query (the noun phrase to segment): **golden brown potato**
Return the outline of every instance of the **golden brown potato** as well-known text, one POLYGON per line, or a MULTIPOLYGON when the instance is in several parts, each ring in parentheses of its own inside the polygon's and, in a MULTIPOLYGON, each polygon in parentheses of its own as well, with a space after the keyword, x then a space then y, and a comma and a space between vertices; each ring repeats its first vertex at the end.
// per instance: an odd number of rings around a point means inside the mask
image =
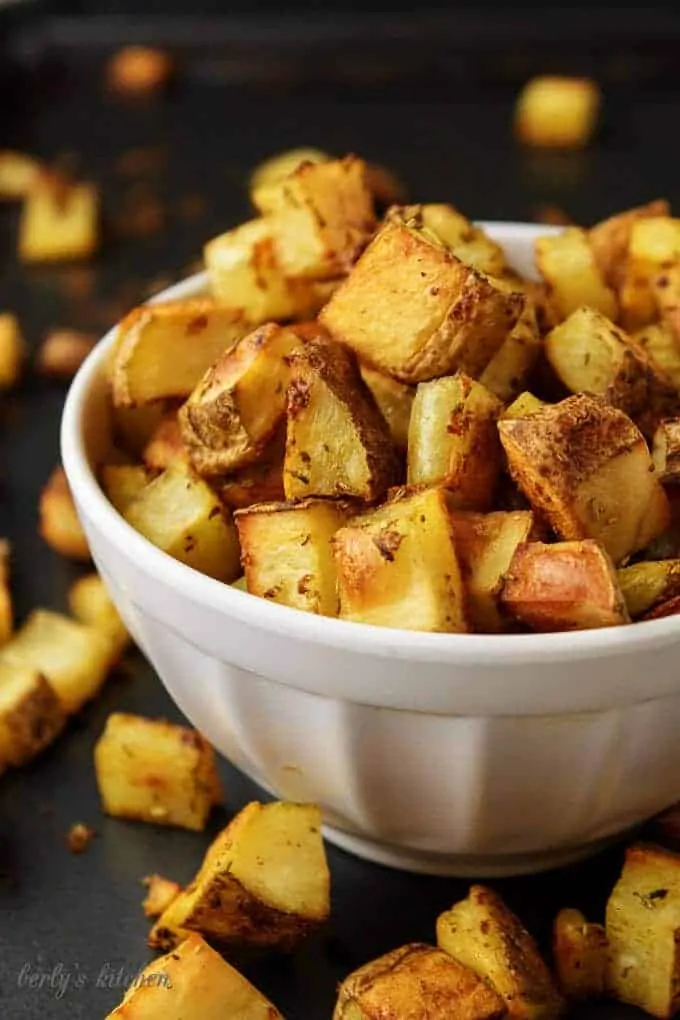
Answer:
POLYGON ((655 846, 633 845, 626 850, 625 862, 620 878, 609 898, 606 910, 606 932, 609 944, 609 958, 606 978, 607 992, 620 1000, 637 1006, 656 1017, 665 1018, 673 1016, 680 1006, 680 959, 677 948, 680 937, 680 856, 655 846))
POLYGON ((605 979, 607 963, 608 943, 604 927, 599 924, 588 922, 578 910, 564 909, 556 916, 553 933, 553 956, 558 983, 564 995, 570 999, 584 999, 603 996, 605 990, 605 979))
POLYGON ((65 724, 66 714, 58 697, 50 685, 39 671, 28 666, 0 661, 0 771, 7 766, 21 766, 36 756, 53 741, 65 724))
POLYGON ((380 411, 387 422, 392 440, 396 448, 405 450, 408 443, 408 432, 411 413, 415 392, 414 388, 404 384, 393 378, 366 365, 360 365, 361 376, 371 392, 380 411))
POLYGON ((340 345, 320 337, 306 343, 304 348, 292 357, 292 368, 287 397, 287 429, 284 468, 284 489, 287 499, 300 499, 309 496, 356 498, 371 501, 379 499, 398 478, 398 463, 387 424, 361 377, 353 355, 340 345))
POLYGON ((113 54, 107 66, 106 72, 108 89, 122 96, 135 97, 146 97, 163 90, 168 83, 173 73, 173 61, 169 54, 160 49, 147 46, 134 45, 124 47, 113 54))
POLYGON ((655 200, 647 204, 616 214, 598 223, 589 230, 588 238, 597 263, 606 282, 613 290, 618 290, 625 279, 631 230, 637 220, 649 217, 668 216, 670 211, 667 200, 655 200))
POLYGON ((10 567, 11 547, 9 542, 5 539, 0 539, 0 647, 7 643, 12 635, 14 628, 14 617, 13 604, 10 583, 10 567))
POLYGON ((499 417, 501 419, 508 419, 525 417, 539 410, 547 403, 528 391, 524 391, 510 404, 502 412, 499 417))
POLYGON ((680 419, 668 419, 661 422, 658 426, 653 437, 652 457, 656 471, 661 481, 665 484, 680 482, 680 419))
POLYGON ((40 174, 40 164, 32 157, 26 154, 11 150, 0 150, 0 201, 5 200, 11 201, 21 199, 26 197, 36 182, 40 174))
POLYGON ((503 404, 481 384, 459 371, 456 375, 418 384, 410 421, 407 460, 407 479, 409 486, 444 485, 449 491, 449 504, 460 509, 485 510, 491 508, 495 489, 501 469, 502 452, 496 422, 503 404))
POLYGON ((533 300, 527 296, 525 307, 516 324, 503 342, 501 346, 479 377, 479 381, 500 399, 507 402, 516 398, 536 364, 542 348, 542 340, 538 325, 536 306, 533 300))
POLYGON ((388 221, 403 222, 418 230, 423 230, 432 235, 463 263, 479 271, 496 277, 501 275, 506 269, 505 257, 501 247, 461 213, 451 205, 442 203, 391 207, 387 217, 388 221))
POLYGON ((130 636, 111 599, 104 583, 98 573, 92 573, 79 578, 70 588, 68 594, 69 609, 74 617, 79 621, 100 630, 109 637, 113 647, 113 653, 116 657, 120 655, 130 642, 130 636))
POLYGON ((516 323, 526 301, 521 292, 506 293, 490 278, 465 265, 429 232, 398 221, 389 221, 380 230, 359 260, 347 279, 335 292, 319 316, 319 320, 335 339, 353 348, 361 360, 406 383, 414 383, 453 373, 458 367, 474 378, 485 369, 516 323))
POLYGON ((131 408, 111 407, 113 437, 116 444, 124 451, 132 456, 135 460, 139 460, 145 447, 163 418, 169 412, 177 409, 177 401, 159 401, 158 403, 146 404, 131 408))
POLYGON ((249 191, 253 194, 263 187, 277 185, 292 174, 304 163, 322 163, 329 162, 333 157, 320 149, 309 147, 298 147, 277 153, 256 166, 249 176, 249 191))
POLYGON ((341 617, 358 622, 422 631, 459 632, 468 630, 463 582, 448 509, 446 489, 432 488, 411 494, 406 490, 378 509, 355 518, 337 532, 332 541, 337 569, 341 617))
POLYGON ((18 253, 20 261, 29 263, 65 260, 87 259, 94 255, 99 245, 99 198, 97 190, 92 184, 72 184, 53 175, 43 174, 33 183, 24 203, 20 222, 18 253))
POLYGON ((98 693, 117 654, 108 635, 97 628, 77 622, 57 613, 42 609, 33 611, 20 629, 0 651, 0 664, 30 668, 42 674, 48 681, 66 713, 73 714, 98 693))
POLYGON ((178 459, 186 459, 188 455, 182 436, 177 411, 172 411, 163 417, 149 439, 142 452, 142 459, 147 470, 151 472, 157 472, 162 471, 169 467, 178 459))
POLYGON ((317 163, 305 162, 280 181, 258 188, 251 197, 260 212, 266 216, 273 230, 278 261, 287 277, 317 280, 333 279, 346 273, 371 235, 375 226, 373 198, 367 186, 365 163, 352 155, 342 159, 317 163))
POLYGON ((117 407, 130 408, 169 398, 186 399, 209 367, 246 332, 247 326, 241 310, 222 307, 207 299, 194 298, 186 300, 142 306, 133 310, 119 325, 111 369, 113 402, 117 407))
POLYGON ((129 986, 120 1005, 109 1014, 106 1020, 227 1020, 283 1020, 278 1010, 253 986, 198 935, 190 934, 175 951, 151 962, 129 986))
POLYGON ((440 950, 427 945, 415 943, 392 951, 358 969, 345 979, 339 989, 333 1020, 421 1020, 426 1017, 430 1020, 495 1020, 506 1015, 503 1000, 484 980, 440 950))
POLYGON ((633 552, 643 549, 664 531, 669 521, 668 501, 655 473, 649 451, 641 433, 624 413, 607 405, 602 399, 581 394, 543 408, 527 417, 499 421, 498 426, 512 476, 535 510, 544 515, 557 534, 565 540, 596 539, 617 565, 633 552))
POLYGON ((680 354, 680 260, 672 264, 664 263, 659 275, 652 279, 651 286, 659 313, 662 321, 673 335, 680 354))
POLYGON ((510 614, 537 631, 579 630, 618 625, 630 622, 623 596, 619 588, 614 567, 608 555, 596 541, 588 540, 547 544, 538 542, 524 544, 518 548, 507 573, 501 594, 502 604, 510 614))
POLYGON ((245 508, 257 503, 280 502, 285 500, 283 480, 283 471, 285 451, 285 421, 282 427, 264 449, 258 460, 220 478, 211 478, 211 485, 225 505, 233 510, 245 508))
POLYGON ((78 560, 90 560, 90 552, 86 537, 81 525, 64 471, 59 465, 52 473, 41 493, 39 507, 39 533, 51 548, 62 556, 78 560))
POLYGON ((643 349, 656 371, 672 385, 676 392, 680 392, 680 347, 673 332, 665 323, 655 322, 635 332, 632 336, 633 340, 643 349))
POLYGON ((291 375, 291 356, 302 342, 291 329, 270 323, 250 333, 214 363, 200 380, 180 412, 179 418, 182 436, 193 465, 200 474, 211 477, 239 468, 256 459, 274 435, 285 416, 287 389, 291 375))
POLYGON ((553 1020, 562 1012, 564 1003, 539 952, 534 940, 497 894, 484 886, 472 885, 468 897, 440 915, 437 921, 437 943, 443 950, 489 983, 504 1000, 509 1017, 518 1020, 553 1020))
POLYGON ((669 216, 650 216, 634 221, 630 233, 626 273, 620 290, 621 318, 623 326, 630 330, 638 329, 651 323, 657 316, 657 302, 653 286, 654 280, 680 259, 680 219, 674 219, 669 216))
POLYGON ((48 377, 64 380, 70 380, 76 373, 85 359, 95 346, 96 340, 88 334, 69 329, 58 329, 51 332, 47 335, 38 353, 37 364, 38 373, 48 377))
POLYGON ((130 525, 156 546, 171 556, 207 575, 228 583, 240 575, 238 538, 228 510, 224 509, 212 489, 182 460, 178 460, 143 489, 123 510, 123 515, 130 525))
POLYGON ((241 557, 249 593, 299 609, 327 616, 337 616, 339 608, 336 580, 336 571, 331 542, 333 536, 347 520, 350 509, 339 502, 316 499, 308 499, 295 504, 277 503, 260 504, 236 513, 235 518, 242 552, 241 557))
POLYGON ((280 802, 261 804, 254 802, 246 806, 218 836, 209 848, 197 875, 164 912, 152 930, 149 941, 152 947, 166 949, 176 945, 190 931, 197 931, 210 940, 223 945, 237 944, 289 948, 315 927, 327 920, 330 908, 330 879, 321 832, 321 815, 317 806, 280 802))
POLYGON ((680 559, 669 559, 660 561, 644 561, 619 569, 617 573, 619 586, 624 597, 630 616, 634 619, 642 616, 659 604, 673 598, 680 596, 680 559))
POLYGON ((518 546, 528 541, 534 528, 534 515, 528 511, 497 512, 484 514, 462 512, 457 510, 451 513, 451 523, 468 599, 468 609, 473 629, 483 633, 495 633, 509 629, 510 621, 501 604, 500 597, 504 580, 518 546))
POLYGON ((515 135, 522 144, 533 147, 546 148, 580 149, 588 145, 596 127, 601 101, 601 94, 597 83, 589 78, 544 75, 532 78, 524 86, 516 102, 514 124, 515 135))
POLYGON ((103 466, 101 470, 101 484, 109 500, 119 513, 123 514, 127 506, 145 487, 150 482, 145 468, 139 465, 124 465, 112 464, 103 466))
POLYGON ((537 267, 549 290, 549 300, 560 321, 585 304, 614 320, 617 316, 617 302, 615 294, 606 284, 589 243, 587 231, 577 227, 571 227, 556 235, 540 237, 535 241, 535 252, 537 267))
POLYGON ((12 389, 19 382, 27 352, 27 348, 16 317, 10 313, 1 313, 0 318, 0 391, 12 389))
POLYGON ((146 877, 142 880, 144 885, 147 889, 147 893, 142 903, 143 912, 146 917, 156 918, 161 915, 164 911, 183 889, 178 883, 155 873, 146 877))
POLYGON ((109 815, 199 831, 204 829, 212 807, 221 801, 221 790, 213 748, 196 730, 166 722, 123 713, 114 713, 108 716, 105 728, 95 747, 94 762, 97 781, 104 811, 109 815))

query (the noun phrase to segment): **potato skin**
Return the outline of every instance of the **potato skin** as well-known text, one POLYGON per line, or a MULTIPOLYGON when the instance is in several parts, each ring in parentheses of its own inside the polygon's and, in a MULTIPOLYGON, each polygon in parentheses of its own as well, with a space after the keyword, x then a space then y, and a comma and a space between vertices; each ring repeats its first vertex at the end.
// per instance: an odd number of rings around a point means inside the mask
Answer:
POLYGON ((66 713, 55 692, 42 674, 30 667, 0 663, 0 772, 6 765, 21 766, 34 758, 52 742, 65 726, 66 713))

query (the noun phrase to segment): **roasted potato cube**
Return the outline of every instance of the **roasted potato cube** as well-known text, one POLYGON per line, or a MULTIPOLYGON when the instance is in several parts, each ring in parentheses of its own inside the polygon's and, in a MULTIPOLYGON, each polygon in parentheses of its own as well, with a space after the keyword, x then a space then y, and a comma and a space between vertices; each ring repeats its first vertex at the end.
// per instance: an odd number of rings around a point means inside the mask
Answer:
POLYGON ((40 174, 40 165, 34 158, 23 153, 11 150, 0 150, 0 200, 16 200, 26 197, 36 182, 40 174))
POLYGON ((532 78, 525 84, 516 102, 514 125, 515 135, 522 144, 533 147, 548 148, 579 149, 588 145, 596 127, 601 101, 601 94, 597 83, 589 78, 544 75, 532 78))
POLYGON ((351 352, 332 341, 319 338, 307 342, 304 348, 292 357, 292 368, 287 397, 287 429, 284 468, 284 489, 287 499, 299 499, 309 496, 354 497, 368 501, 378 500, 397 479, 398 465, 388 426, 369 390, 363 381, 351 352))
POLYGON ((500 597, 505 577, 517 548, 529 540, 534 528, 534 517, 530 511, 498 512, 483 514, 454 511, 451 516, 454 537, 468 598, 468 610, 473 629, 483 633, 494 633, 507 630, 509 620, 500 603, 500 597))
POLYGON ((161 915, 178 895, 183 890, 179 883, 154 873, 141 880, 148 891, 142 903, 143 912, 146 917, 156 918, 161 915))
POLYGON ((426 1016, 429 1020, 495 1020, 506 1015, 504 1003, 498 994, 472 971, 436 948, 416 943, 394 950, 356 970, 345 979, 340 987, 332 1020, 420 1020, 426 1016))
POLYGON ((608 900, 606 911, 606 932, 609 944, 609 958, 606 977, 607 991, 619 1000, 635 1005, 656 1017, 665 1018, 673 1016, 680 1006, 680 961, 677 947, 680 940, 680 855, 654 846, 636 845, 627 848, 622 873, 608 900))
POLYGON ((548 286, 550 303, 560 319, 564 319, 581 306, 587 305, 614 320, 617 316, 617 303, 615 294, 606 284, 589 243, 587 231, 577 227, 571 227, 556 235, 540 237, 535 241, 535 253, 538 270, 548 286))
POLYGON ((275 503, 261 504, 236 512, 235 517, 242 551, 241 556, 249 593, 299 609, 327 616, 337 616, 339 607, 331 539, 348 517, 348 508, 338 502, 316 499, 308 499, 296 504, 275 503))
POLYGON ((606 283, 616 291, 620 288, 625 279, 631 231, 635 221, 649 217, 667 216, 670 212, 668 204, 665 200, 655 200, 645 205, 616 214, 592 227, 588 233, 588 238, 597 263, 606 283))
POLYGON ((456 508, 485 510, 490 508, 501 467, 502 452, 498 436, 496 420, 502 409, 501 401, 480 384, 459 371, 455 376, 442 378, 418 384, 410 421, 407 460, 407 480, 409 485, 443 485, 450 490, 449 503, 456 508))
POLYGON ((56 694, 65 712, 71 714, 79 710, 84 704, 98 693, 115 658, 115 650, 108 635, 97 628, 77 622, 57 613, 42 609, 33 611, 21 628, 0 651, 0 664, 23 667, 38 671, 45 677, 56 694))
POLYGON ((561 1013, 564 1004, 533 939, 520 922, 495 892, 480 885, 472 885, 467 898, 439 916, 437 923, 437 942, 440 948, 488 982, 504 1000, 509 1017, 519 1020, 552 1020, 561 1013))
POLYGON ((146 404, 131 408, 111 407, 112 427, 115 442, 127 453, 131 455, 134 459, 139 460, 145 447, 162 420, 169 411, 178 409, 175 401, 161 401, 153 404, 146 404))
POLYGON ((99 245, 99 198, 97 190, 92 184, 72 184, 54 176, 45 174, 40 176, 33 184, 24 201, 19 230, 19 258, 23 263, 85 259, 93 256, 99 245))
POLYGON ((208 850, 198 874, 163 913, 152 930, 149 941, 152 948, 171 948, 190 931, 197 931, 210 940, 223 945, 236 944, 289 948, 315 927, 328 919, 330 906, 330 879, 321 832, 321 815, 317 806, 280 802, 261 804, 254 802, 246 806, 218 836, 208 850))
POLYGON ((181 431, 193 465, 200 474, 211 477, 240 467, 254 460, 273 437, 286 414, 286 393, 291 374, 291 355, 302 342, 291 329, 270 323, 249 334, 217 360, 198 383, 179 415, 181 431))
POLYGON ((668 328, 674 337, 679 355, 680 353, 680 261, 670 265, 665 264, 661 272, 652 281, 652 289, 662 321, 668 328))
POLYGON ((371 392, 380 411, 387 422, 392 440, 396 448, 405 450, 408 443, 408 432, 411 413, 415 392, 414 388, 404 384, 393 378, 366 365, 360 365, 361 376, 371 392))
POLYGON ((10 313, 1 313, 0 318, 0 391, 12 389, 19 382, 27 352, 27 348, 16 317, 10 313))
POLYGON ((203 297, 186 300, 142 306, 133 310, 120 324, 111 367, 113 402, 117 407, 134 407, 169 398, 186 399, 208 368, 246 332, 247 327, 242 311, 218 306, 203 297))
POLYGON ((660 603, 680 596, 680 558, 658 561, 644 561, 619 569, 617 575, 620 589, 624 597, 629 614, 634 619, 641 617, 660 603))
POLYGON ((258 188, 252 196, 255 205, 267 218, 273 230, 278 261, 287 277, 320 280, 331 279, 345 274, 373 232, 375 221, 372 195, 367 186, 365 162, 352 156, 339 160, 331 160, 320 163, 303 163, 293 172, 278 182, 258 188))
POLYGON ((655 322, 634 333, 632 338, 645 352, 658 374, 666 378, 676 391, 680 393, 680 347, 672 331, 665 323, 655 322))
POLYGON ((559 986, 568 999, 584 999, 603 996, 605 990, 605 979, 607 963, 608 943, 604 927, 599 924, 588 922, 580 911, 570 909, 562 909, 555 919, 553 935, 553 957, 559 986))
POLYGON ((123 515, 130 525, 156 546, 174 558, 207 575, 228 583, 240 575, 239 550, 236 530, 229 514, 210 487, 182 460, 178 460, 143 489, 123 510, 123 515))
POLYGON ((657 317, 657 298, 654 291, 654 281, 680 260, 680 220, 667 216, 651 216, 635 220, 630 233, 626 273, 620 289, 621 315, 623 326, 632 330, 646 326, 657 317))
POLYGON ((65 725, 66 713, 57 695, 41 673, 29 666, 0 662, 0 771, 7 765, 20 766, 32 759, 51 743, 65 725))
POLYGON ((10 639, 14 629, 14 617, 12 597, 10 585, 10 565, 11 547, 9 542, 5 539, 0 539, 0 648, 10 639))
POLYGON ((97 782, 104 810, 109 815, 199 831, 204 829, 212 807, 221 802, 221 788, 212 747, 197 731, 167 722, 124 713, 114 713, 108 716, 105 728, 95 747, 94 760, 97 782))
POLYGON ((283 469, 285 450, 285 421, 283 426, 266 447, 258 460, 220 478, 211 479, 211 484, 224 504, 233 510, 245 508, 257 503, 280 502, 285 500, 283 481, 283 469))
POLYGON ((283 1020, 278 1010, 252 985, 198 935, 192 934, 174 951, 150 963, 128 987, 122 1003, 108 1015, 107 1020, 227 1020, 283 1020))
POLYGON ((537 397, 529 391, 524 391, 510 404, 502 412, 499 417, 500 420, 505 419, 522 418, 534 413, 542 408, 546 406, 546 402, 537 397))
POLYGON ((623 596, 618 585, 615 569, 607 553, 592 539, 577 542, 527 543, 518 548, 507 572, 501 594, 502 604, 510 614, 536 631, 563 631, 613 626, 630 622, 623 596))
POLYGON ((142 453, 142 458, 147 471, 156 472, 162 471, 169 467, 178 459, 186 459, 188 455, 182 436, 177 412, 172 411, 163 417, 153 432, 142 453))
POLYGON ((581 394, 543 408, 527 417, 499 421, 498 426, 512 476, 535 510, 542 514, 561 538, 568 540, 592 538, 599 542, 617 565, 633 552, 643 549, 664 531, 669 521, 668 500, 653 469, 651 457, 643 436, 625 413, 607 405, 602 399, 581 394))
POLYGON ((661 481, 666 484, 680 482, 680 419, 669 419, 661 422, 655 431, 653 439, 652 457, 656 471, 661 481))
POLYGON ((499 276, 506 270, 506 260, 501 247, 461 213, 451 205, 435 203, 400 207, 394 207, 389 211, 387 219, 393 221, 401 221, 419 230, 424 229, 450 250, 456 258, 475 269, 493 276, 499 276))
POLYGON ((414 630, 442 632, 460 632, 468 630, 463 582, 448 509, 446 489, 433 488, 411 494, 406 492, 374 511, 355 518, 337 532, 332 541, 337 570, 341 617, 358 622, 414 630))
POLYGON ((38 353, 37 366, 39 373, 45 376, 57 379, 68 380, 74 376, 82 363, 95 346, 95 339, 89 335, 72 329, 58 329, 51 332, 47 335, 38 353))
POLYGON ((147 46, 131 45, 124 47, 113 54, 107 65, 107 86, 112 92, 129 97, 148 97, 163 90, 173 75, 173 60, 168 53, 160 49, 147 46))
POLYGON ((139 465, 123 465, 112 464, 104 465, 101 471, 101 484, 109 500, 118 512, 122 514, 131 501, 145 488, 149 481, 146 469, 139 465))
POLYGON ((527 299, 524 309, 515 326, 510 332, 499 349, 479 377, 479 381, 489 390, 503 401, 513 400, 520 392, 527 378, 535 366, 542 348, 542 341, 538 326, 536 308, 533 300, 527 299))
POLYGON ((79 519, 63 468, 59 466, 52 473, 41 493, 39 507, 39 531, 41 536, 53 550, 63 556, 78 560, 90 560, 90 552, 86 537, 79 519))
POLYGON ((309 163, 319 164, 329 162, 333 156, 319 149, 311 147, 298 147, 277 153, 256 166, 249 177, 249 189, 252 195, 263 187, 277 185, 296 171, 302 164, 309 163))
POLYGON ((453 373, 458 367, 474 377, 484 370, 516 323, 526 301, 521 292, 507 293, 487 277, 461 262, 430 232, 392 219, 384 225, 361 257, 347 279, 335 292, 319 316, 319 320, 335 339, 353 348, 361 360, 407 383, 414 383, 453 373))
POLYGON ((109 637, 113 647, 113 654, 117 656, 121 654, 130 642, 130 636, 121 619, 102 579, 97 573, 91 573, 80 578, 70 587, 68 595, 69 608, 74 617, 81 622, 100 630, 109 637))

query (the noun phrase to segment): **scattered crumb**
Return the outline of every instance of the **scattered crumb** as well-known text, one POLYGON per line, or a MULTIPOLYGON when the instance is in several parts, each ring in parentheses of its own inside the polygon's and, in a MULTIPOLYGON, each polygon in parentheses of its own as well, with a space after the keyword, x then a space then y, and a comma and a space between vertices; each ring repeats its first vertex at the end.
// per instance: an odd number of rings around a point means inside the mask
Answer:
POLYGON ((115 162, 114 169, 115 173, 123 177, 135 177, 152 176, 160 173, 165 169, 167 162, 167 152, 163 146, 148 146, 124 151, 115 162))
POLYGON ((69 329, 56 329, 46 336, 38 354, 37 367, 40 374, 53 378, 62 379, 69 379, 73 377, 84 360, 94 347, 96 340, 92 335, 69 329))
POLYGON ((173 74, 173 62, 171 56, 162 50, 141 46, 128 46, 115 53, 108 63, 106 75, 106 83, 110 90, 120 95, 139 97, 157 94, 165 88, 173 74))
POLYGON ((535 222, 551 225, 560 226, 573 224, 573 220, 563 209, 556 205, 548 203, 544 203, 536 206, 533 212, 533 218, 535 222))
POLYGON ((156 917, 160 916, 181 891, 181 886, 176 882, 165 878, 157 874, 152 874, 142 879, 142 884, 149 890, 142 904, 144 914, 148 917, 156 917))
POLYGON ((81 822, 77 822, 71 826, 67 835, 67 842, 69 851, 74 854, 84 853, 88 848, 93 839, 96 834, 94 829, 81 822))

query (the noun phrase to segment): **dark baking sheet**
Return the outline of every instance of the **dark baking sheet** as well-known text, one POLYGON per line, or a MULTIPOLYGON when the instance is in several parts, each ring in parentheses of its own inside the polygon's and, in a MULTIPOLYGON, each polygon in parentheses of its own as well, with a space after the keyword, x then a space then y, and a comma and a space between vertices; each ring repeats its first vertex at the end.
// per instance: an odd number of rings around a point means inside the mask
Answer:
MULTIPOLYGON (((282 148, 303 143, 362 154, 397 169, 422 199, 452 199, 473 217, 530 219, 539 203, 557 203, 582 222, 660 194, 680 205, 677 147, 678 92, 613 86, 602 137, 589 152, 573 155, 529 155, 514 148, 509 130, 513 93, 498 86, 444 93, 389 91, 373 81, 326 84, 316 96, 281 77, 281 66, 266 60, 245 86, 231 57, 187 57, 175 88, 163 102, 131 105, 105 97, 101 87, 101 53, 94 47, 64 45, 64 38, 50 46, 23 47, 11 77, 0 78, 0 147, 14 146, 63 162, 104 183, 108 238, 100 259, 88 266, 19 271, 13 257, 17 210, 0 207, 0 307, 17 310, 33 347, 48 328, 58 325, 102 329, 149 290, 181 277, 200 252, 202 240, 249 215, 244 182, 254 162, 282 148), (166 229, 148 238, 122 238, 114 227, 142 178, 161 203, 166 229), (140 148, 156 152, 144 174, 125 175, 120 156, 140 148)), ((122 998, 125 982, 149 960, 140 879, 154 870, 183 882, 194 872, 211 837, 258 790, 224 762, 227 805, 203 836, 104 818, 99 809, 91 763, 93 745, 110 710, 179 717, 152 670, 133 652, 97 702, 85 710, 54 747, 27 769, 0 778, 0 1018, 82 1020, 103 1016, 122 998), (74 856, 66 848, 66 830, 78 819, 93 826, 98 834, 86 855, 74 856)), ((329 847, 333 881, 334 916, 325 933, 288 958, 272 957, 248 964, 245 971, 291 1020, 330 1018, 337 982, 354 967, 406 941, 433 941, 436 914, 466 893, 466 882, 410 875, 367 864, 329 847)), ((58 423, 65 389, 31 378, 0 406, 0 531, 15 543, 15 597, 20 616, 36 604, 64 608, 67 586, 78 571, 45 548, 36 533, 37 494, 58 457, 58 423)), ((621 848, 615 848, 587 863, 552 874, 493 883, 545 944, 554 912, 563 905, 579 906, 598 919, 621 862, 621 848)), ((575 1016, 623 1018, 637 1013, 617 1004, 594 1004, 575 1010, 575 1016)))

